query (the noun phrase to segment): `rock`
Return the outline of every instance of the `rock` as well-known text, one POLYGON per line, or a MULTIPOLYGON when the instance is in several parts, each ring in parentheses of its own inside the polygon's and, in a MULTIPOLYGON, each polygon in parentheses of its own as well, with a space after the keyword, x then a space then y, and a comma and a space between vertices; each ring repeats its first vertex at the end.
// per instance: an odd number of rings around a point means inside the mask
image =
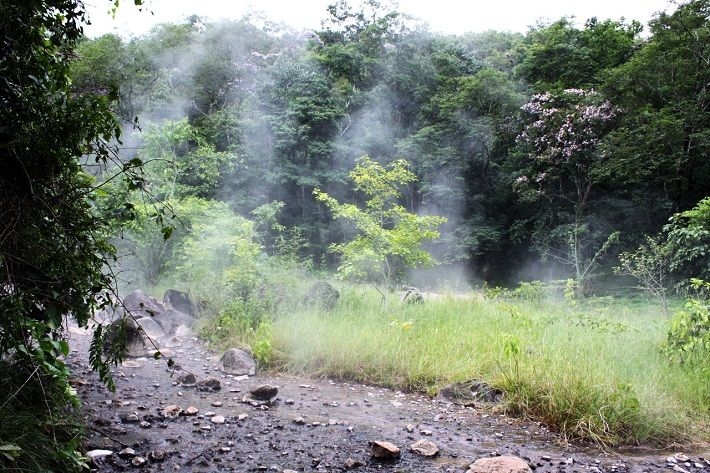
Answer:
POLYGON ((306 423, 305 419, 302 417, 298 417, 293 420, 293 423, 297 425, 305 425, 306 423))
POLYGON ((200 391, 213 392, 221 390, 221 384, 219 380, 213 377, 210 377, 195 383, 196 389, 200 391))
POLYGON ((497 403, 501 402, 504 392, 499 389, 490 387, 489 385, 481 381, 475 380, 451 384, 444 387, 439 390, 438 397, 466 406, 472 406, 474 402, 497 403))
POLYGON ((136 318, 136 323, 141 327, 146 335, 152 338, 164 337, 166 334, 161 325, 157 322, 151 317, 142 317, 137 319, 136 318))
POLYGON ((371 454, 373 458, 380 460, 394 460, 399 459, 401 452, 399 448, 395 445, 389 442, 383 441, 373 441, 370 443, 371 447, 371 454))
POLYGON ((89 458, 93 459, 112 455, 114 452, 110 450, 100 449, 97 449, 86 452, 86 454, 89 458))
POLYGON ((182 412, 182 410, 179 406, 175 405, 169 405, 164 408, 161 412, 161 414, 164 418, 173 419, 177 418, 182 412))
POLYGON ((131 461, 131 464, 136 467, 140 467, 144 466, 147 462, 148 461, 144 458, 139 456, 135 456, 131 461))
POLYGON ((439 454, 439 450, 437 446, 434 442, 427 440, 420 440, 410 446, 411 451, 412 451, 426 457, 433 457, 439 454))
POLYGON ((118 452, 118 456, 122 458, 132 458, 136 456, 136 452, 133 448, 127 447, 122 450, 118 452))
POLYGON ((470 467, 467 473, 532 473, 530 466, 522 459, 518 457, 507 455, 488 458, 482 458, 473 463, 470 467))
POLYGON ((400 302, 406 304, 419 303, 423 303, 424 299, 423 295, 417 288, 409 286, 403 286, 403 290, 399 293, 400 302))
POLYGON ((134 424, 139 422, 140 420, 137 414, 133 413, 129 413, 131 414, 124 414, 119 416, 122 422, 125 423, 132 423, 134 424))
POLYGON ((155 450, 148 453, 148 459, 152 462, 161 462, 165 460, 166 454, 164 451, 160 450, 155 450))
POLYGON ((211 418, 210 421, 215 424, 224 424, 226 421, 225 417, 221 415, 216 415, 211 418))
POLYGON ((411 433, 415 430, 415 426, 412 424, 408 424, 405 428, 406 431, 410 433, 411 433))
POLYGON ((220 401, 213 401, 211 404, 212 407, 222 407, 223 403, 220 401))
POLYGON ((346 470, 350 470, 355 469, 364 465, 364 463, 358 460, 352 459, 353 458, 349 458, 345 461, 344 466, 346 470))
POLYGON ((195 335, 194 331, 189 327, 185 325, 180 325, 176 327, 175 332, 175 336, 183 338, 192 337, 195 335))
POLYGON ((176 310, 195 318, 199 317, 199 312, 196 304, 191 299, 188 293, 168 288, 164 294, 163 301, 164 303, 169 305, 176 310))
POLYGON ((183 386, 193 386, 197 383, 196 377, 194 374, 190 373, 186 373, 178 377, 176 380, 177 383, 183 386))
POLYGON ((136 319, 142 317, 154 317, 161 313, 165 312, 166 309, 164 305, 151 296, 147 295, 140 290, 135 290, 123 298, 123 305, 136 319))
POLYGON ((174 335, 177 327, 183 325, 192 328, 196 325, 197 319, 189 315, 179 311, 171 307, 162 312, 155 315, 155 319, 162 327, 166 334, 174 335))
POLYGON ((225 352, 220 359, 220 370, 228 374, 240 376, 243 375, 248 375, 253 376, 256 371, 256 364, 253 358, 246 352, 237 348, 232 348, 225 352))
POLYGON ((132 318, 127 316, 117 321, 112 323, 107 327, 106 332, 107 332, 103 348, 105 352, 109 352, 112 348, 114 344, 120 340, 125 342, 125 349, 124 356, 129 357, 140 357, 144 356, 147 348, 151 345, 139 326, 132 318))
POLYGON ((690 458, 686 455, 682 453, 676 453, 674 456, 675 460, 676 460, 679 462, 686 462, 690 460, 690 458))
POLYGON ((284 473, 298 473, 297 471, 289 469, 285 469, 281 472, 284 473))
POLYGON ((271 403, 276 397, 278 393, 278 387, 266 384, 257 387, 250 390, 250 397, 255 400, 267 402, 271 403))
POLYGON ((146 429, 150 428, 152 424, 150 422, 146 421, 141 421, 139 425, 141 428, 146 429))
POLYGON ((323 281, 318 281, 310 287, 305 297, 305 302, 307 305, 317 307, 328 311, 333 310, 339 298, 340 294, 330 283, 323 281))
POLYGON ((181 413, 185 416, 195 416, 199 411, 200 410, 196 407, 194 406, 190 406, 181 413))
POLYGON ((240 421, 243 421, 250 417, 249 416, 249 415, 245 413, 241 413, 243 414, 239 414, 237 418, 239 422, 240 421))
POLYGON ((672 469, 674 471, 678 473, 690 473, 689 471, 677 465, 674 465, 672 469))

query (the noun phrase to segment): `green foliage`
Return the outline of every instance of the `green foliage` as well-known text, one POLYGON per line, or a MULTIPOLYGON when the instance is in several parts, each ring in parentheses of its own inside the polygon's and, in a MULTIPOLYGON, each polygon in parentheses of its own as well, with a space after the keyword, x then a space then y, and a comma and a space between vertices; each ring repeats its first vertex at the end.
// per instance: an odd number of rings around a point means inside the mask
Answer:
POLYGON ((327 194, 316 189, 314 193, 319 201, 324 203, 333 213, 334 217, 353 223, 358 233, 350 242, 332 245, 331 250, 342 255, 342 260, 338 271, 342 277, 389 284, 402 278, 406 269, 421 266, 431 266, 435 262, 428 252, 421 248, 422 243, 436 239, 440 234, 434 229, 446 220, 436 216, 417 216, 406 211, 397 201, 400 196, 400 186, 413 182, 416 178, 408 168, 408 163, 403 160, 394 161, 386 168, 366 156, 359 159, 350 174, 356 190, 364 194, 366 198, 363 208, 350 204, 341 204, 327 194))
POLYGON ((680 278, 691 276, 706 280, 710 277, 710 266, 707 261, 710 256, 710 197, 705 197, 692 209, 673 215, 664 229, 667 235, 668 245, 671 253, 669 269, 680 278))
POLYGON ((669 265, 672 254, 671 246, 657 238, 646 236, 646 242, 638 247, 634 252, 626 252, 619 255, 620 266, 614 270, 619 273, 629 275, 636 279, 640 284, 639 288, 648 295, 661 303, 665 314, 668 310, 667 294, 669 265))
POLYGON ((691 282, 691 288, 695 291, 695 295, 689 298, 685 305, 685 308, 672 319, 666 342, 664 346, 664 350, 670 359, 681 364, 696 365, 704 370, 708 370, 707 362, 710 357, 710 305, 708 301, 710 293, 710 282, 693 278, 691 282))

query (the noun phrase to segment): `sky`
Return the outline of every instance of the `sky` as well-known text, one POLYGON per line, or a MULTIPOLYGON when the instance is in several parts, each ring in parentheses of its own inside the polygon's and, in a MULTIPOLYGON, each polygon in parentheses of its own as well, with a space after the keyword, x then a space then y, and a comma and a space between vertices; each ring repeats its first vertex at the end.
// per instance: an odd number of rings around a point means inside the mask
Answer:
MULTIPOLYGON (((489 29, 524 33, 539 21, 553 21, 565 16, 574 17, 582 24, 588 18, 639 20, 645 26, 655 13, 672 8, 669 0, 399 0, 398 11, 410 14, 426 21, 432 31, 456 34, 485 31, 489 29)), ((133 0, 123 0, 115 19, 107 13, 113 1, 105 0, 85 0, 92 24, 84 30, 91 38, 106 33, 116 33, 126 37, 144 34, 155 24, 163 22, 180 22, 193 14, 213 19, 238 19, 251 10, 264 12, 268 18, 301 29, 317 29, 326 15, 326 7, 335 0, 148 0, 143 11, 139 11, 133 4, 133 0)), ((351 0, 350 4, 356 4, 358 0, 351 0)))

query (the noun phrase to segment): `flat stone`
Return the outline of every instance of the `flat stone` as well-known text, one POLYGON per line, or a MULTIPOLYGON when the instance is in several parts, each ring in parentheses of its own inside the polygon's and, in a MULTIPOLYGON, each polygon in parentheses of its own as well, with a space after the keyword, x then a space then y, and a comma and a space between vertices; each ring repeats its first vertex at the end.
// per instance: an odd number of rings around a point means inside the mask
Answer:
POLYGON ((400 449, 395 445, 389 442, 385 441, 372 441, 371 444, 371 454, 373 458, 381 460, 391 460, 398 459, 401 453, 400 449))
POLYGON ((518 457, 507 455, 489 458, 482 458, 473 463, 470 467, 467 473, 532 473, 530 466, 522 459, 518 457))
POLYGON ((427 440, 422 440, 418 441, 410 446, 411 451, 412 451, 426 457, 433 457, 439 454, 439 450, 437 446, 434 442, 427 440))
POLYGON ((112 455, 114 452, 110 450, 100 449, 97 449, 86 452, 86 455, 90 458, 97 458, 112 455))
POLYGON ((199 409, 193 406, 189 406, 189 407, 185 409, 182 413, 183 415, 188 416, 195 416, 199 411, 199 409))
POLYGON ((136 467, 140 467, 144 466, 147 462, 148 461, 144 458, 139 456, 135 456, 131 461, 131 464, 136 467))
POLYGON ((224 424, 226 421, 225 417, 221 415, 216 415, 210 419, 211 422, 215 424, 224 424))

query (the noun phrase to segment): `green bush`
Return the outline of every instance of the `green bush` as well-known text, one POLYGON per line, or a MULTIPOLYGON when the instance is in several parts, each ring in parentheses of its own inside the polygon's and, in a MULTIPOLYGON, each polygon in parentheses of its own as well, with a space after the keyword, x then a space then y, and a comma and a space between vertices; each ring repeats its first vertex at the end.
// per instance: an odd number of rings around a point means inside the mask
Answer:
POLYGON ((710 359, 710 306, 708 300, 710 293, 710 283, 699 279, 691 279, 691 286, 695 291, 695 295, 689 298, 684 309, 673 318, 664 349, 670 359, 682 364, 697 364, 706 370, 710 370, 708 363, 710 359))

